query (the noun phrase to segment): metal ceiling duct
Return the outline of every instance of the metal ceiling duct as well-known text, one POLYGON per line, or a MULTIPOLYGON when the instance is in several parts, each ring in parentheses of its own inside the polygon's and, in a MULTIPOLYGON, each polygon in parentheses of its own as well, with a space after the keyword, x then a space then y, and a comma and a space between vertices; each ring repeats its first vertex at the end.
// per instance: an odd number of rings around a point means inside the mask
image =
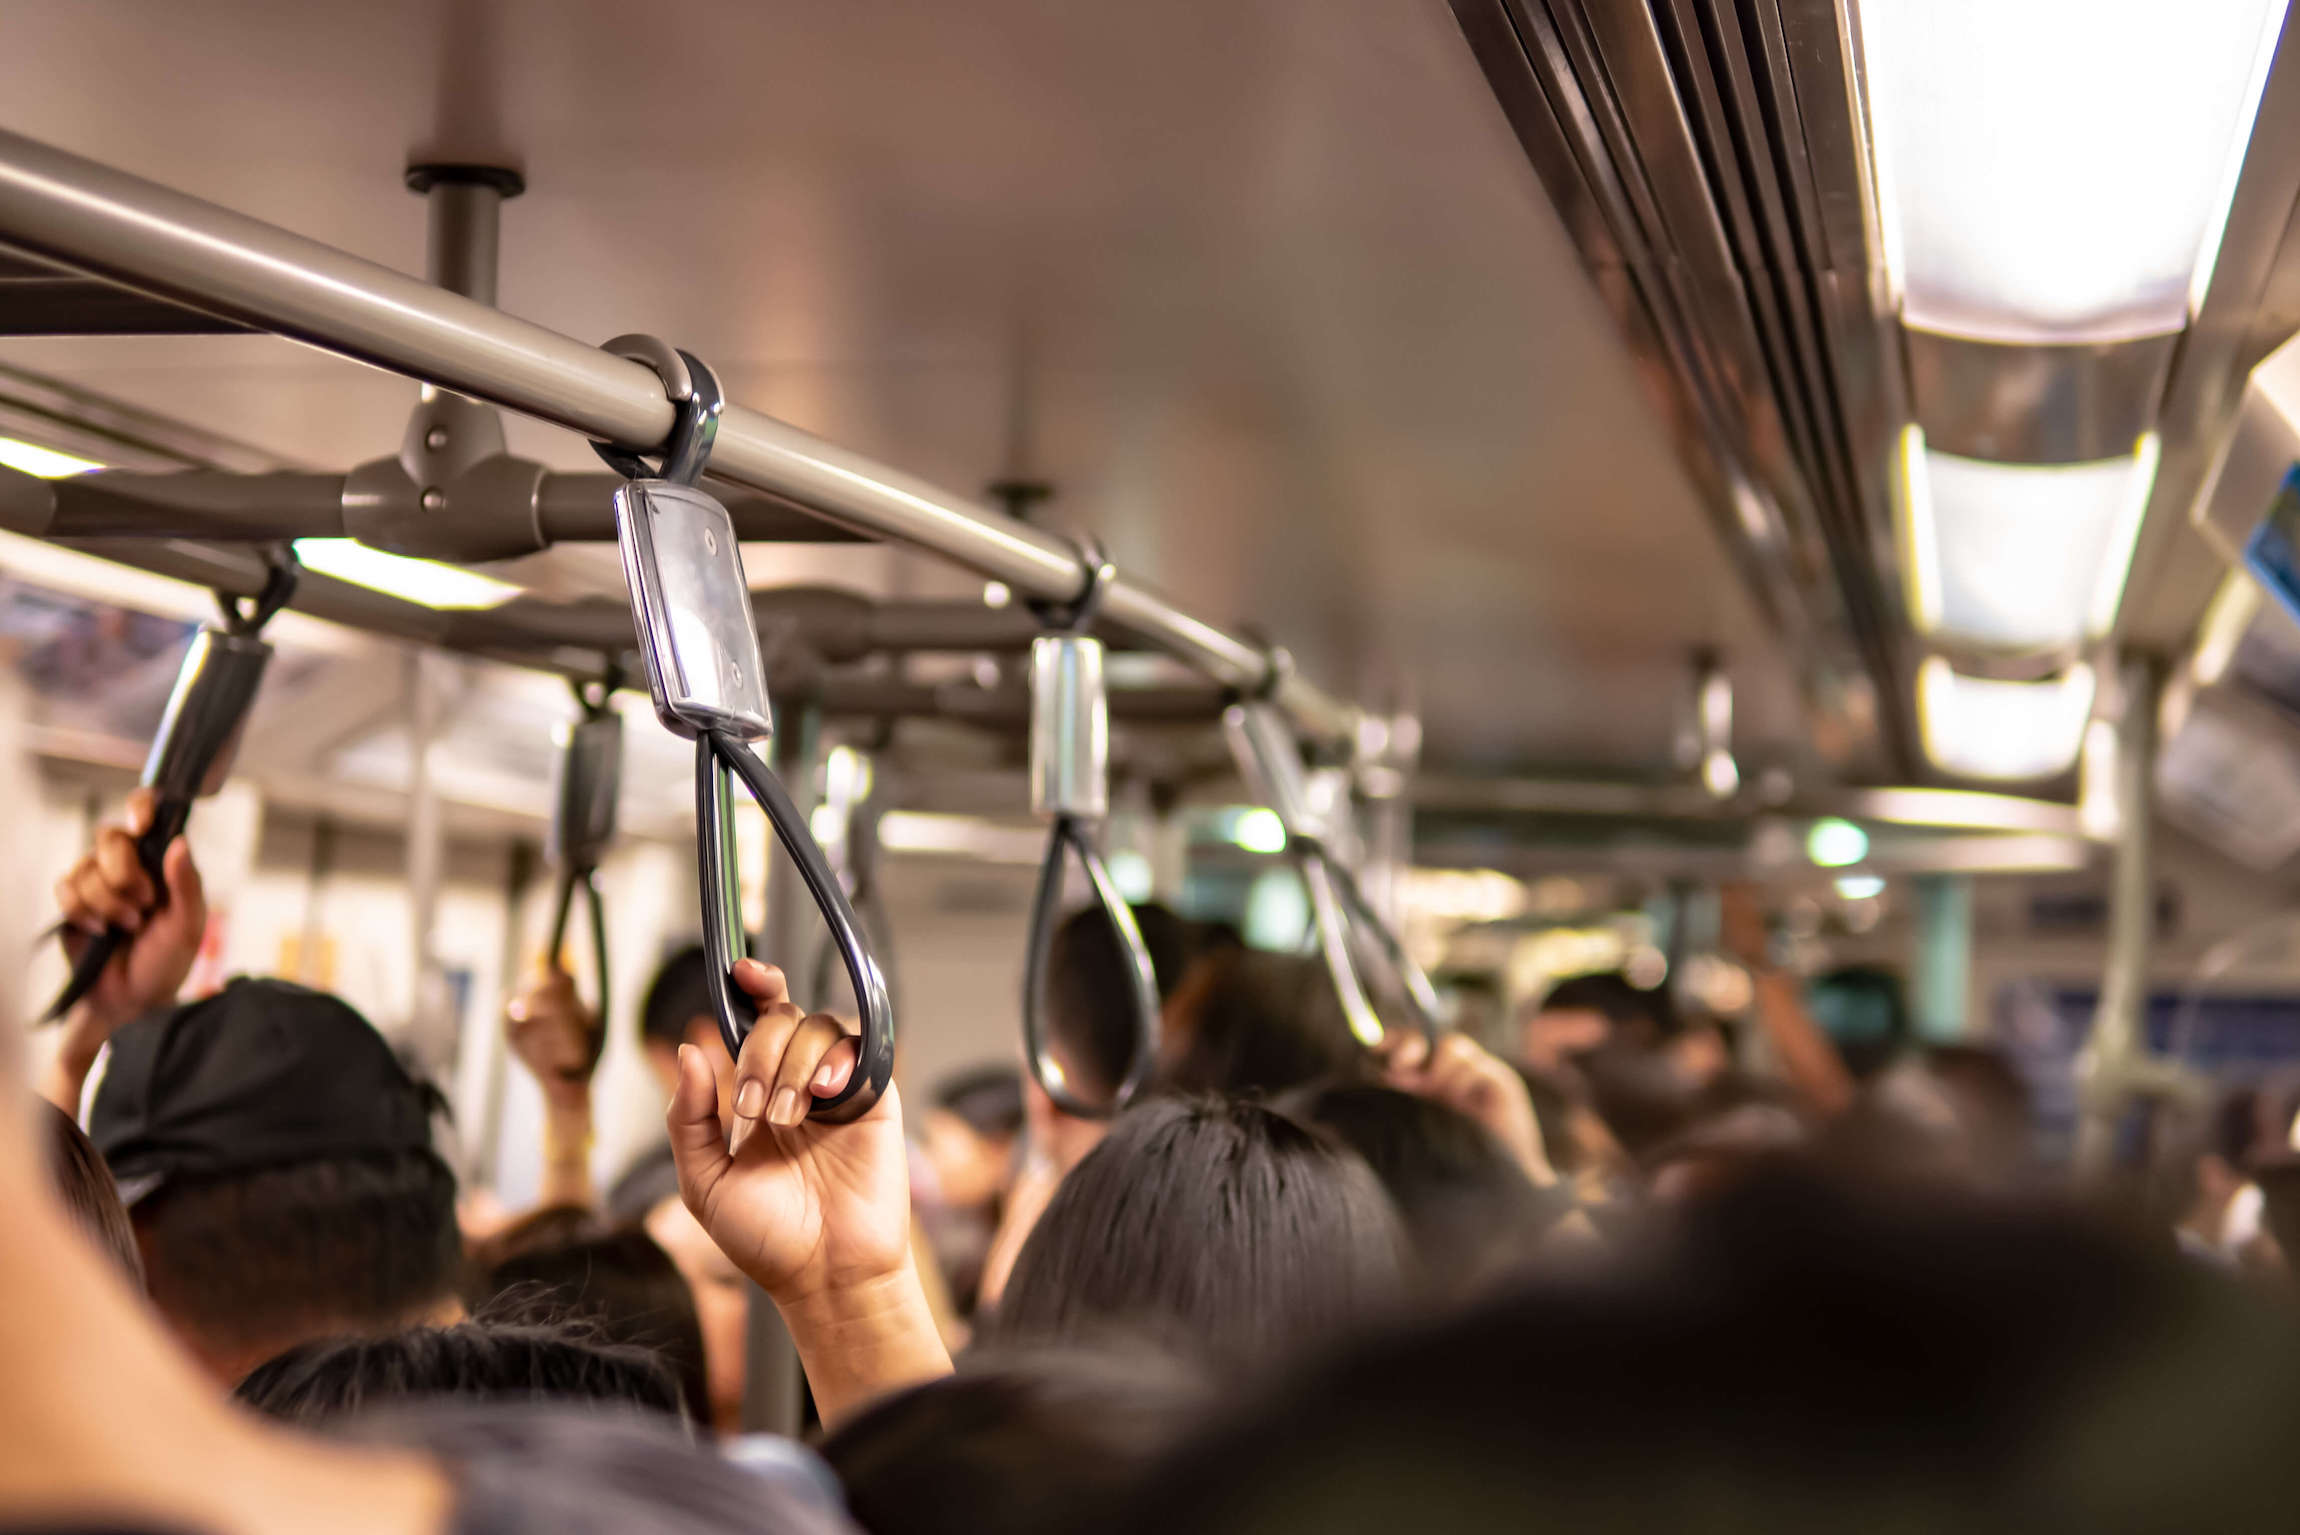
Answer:
POLYGON ((1819 741, 1848 772, 1907 772, 1914 764, 1910 669, 1894 580, 1886 459, 1905 412, 1900 358, 1874 250, 1848 66, 1835 9, 1827 0, 1452 0, 1454 12, 1518 136, 1656 391, 1745 579, 1807 670, 1804 682, 1819 741))

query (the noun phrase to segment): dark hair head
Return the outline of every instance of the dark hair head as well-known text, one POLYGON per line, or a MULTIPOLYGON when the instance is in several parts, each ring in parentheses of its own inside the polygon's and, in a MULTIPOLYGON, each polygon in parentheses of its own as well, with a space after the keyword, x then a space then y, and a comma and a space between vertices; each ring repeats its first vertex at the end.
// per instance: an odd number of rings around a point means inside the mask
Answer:
POLYGON ((1763 1182, 1696 1209, 1668 1250, 1519 1294, 1443 1324, 1375 1342, 1305 1378, 1157 1472, 1105 1525, 1123 1532, 1375 1535, 1407 1527, 1456 1531, 1688 1529, 2082 1532, 2245 1528, 2300 1498, 2289 1427, 2300 1418, 2300 1339, 2291 1320, 2197 1269, 2131 1251, 2072 1220, 1936 1199, 1902 1202, 1799 1182, 1763 1182))
POLYGON ((1325 968, 1314 959, 1238 947, 1209 953, 1177 1000, 1175 1048, 1170 1052, 1163 1085, 1176 1092, 1239 1095, 1273 1094, 1329 1078, 1345 1078, 1363 1071, 1365 1051, 1348 1027, 1325 968))
POLYGON ((1575 975, 1553 985, 1541 1000, 1536 1012, 1583 1011, 1598 1013, 1619 1033, 1627 1033, 1635 1043, 1648 1044, 1673 1036, 1683 1026, 1671 998, 1665 990, 1638 987, 1619 971, 1575 975))
POLYGON ((1158 1099, 1128 1110, 1061 1184, 1020 1253, 988 1336, 994 1342, 1026 1346, 1080 1342, 1104 1336, 1143 1337, 1225 1365, 1265 1360, 1379 1315, 1397 1298, 1402 1282, 1400 1235, 1389 1201, 1360 1159, 1267 1107, 1245 1101, 1158 1099))
POLYGON ((128 1214, 120 1199, 107 1164, 70 1115, 43 1100, 38 1100, 47 1129, 45 1153, 51 1184, 74 1221, 140 1290, 144 1282, 143 1267, 128 1214))
POLYGON ((724 1448, 698 1445, 675 1424, 643 1412, 618 1413, 591 1407, 436 1400, 418 1406, 377 1412, 336 1429, 338 1437, 418 1451, 443 1463, 455 1490, 452 1528, 495 1535, 660 1535, 852 1535, 853 1527, 841 1514, 836 1480, 812 1454, 791 1441, 754 1436, 724 1448))
POLYGON ((644 996, 640 1013, 641 1039, 675 1048, 686 1040, 688 1024, 697 1017, 714 1017, 708 962, 701 944, 691 944, 672 953, 661 965, 644 996))
POLYGON ((233 1176, 170 1183, 139 1203, 131 1214, 154 1303, 177 1325, 218 1344, 245 1347, 343 1330, 402 1326, 455 1296, 461 1261, 453 1176, 435 1154, 423 1153, 320 1160, 233 1176))
POLYGON ((981 1137, 994 1139, 1019 1135, 1025 1122, 1021 1072, 1013 1065, 995 1064, 971 1068, 946 1077, 936 1084, 932 1096, 933 1106, 953 1114, 981 1137))
POLYGON ((1286 1101, 1287 1110, 1348 1146, 1369 1165, 1396 1206, 1427 1282, 1441 1294, 1456 1295, 1480 1288, 1500 1274, 1531 1259, 1538 1238, 1571 1208, 1570 1196, 1537 1188, 1510 1154, 1481 1125, 1442 1103, 1379 1085, 1346 1084, 1305 1091, 1286 1101))
POLYGON ((1086 1518, 1122 1494, 1211 1410, 1212 1392, 1205 1376, 1163 1353, 1066 1351, 961 1360, 959 1372, 884 1399, 825 1440, 822 1452, 846 1487, 849 1510, 868 1535, 1047 1535, 1090 1527, 1086 1518))
MULTIPOLYGON (((1092 903, 1068 914, 1057 926, 1048 944, 1044 981, 1045 1014, 1049 1047, 1063 1065, 1065 1078, 1089 1101, 1107 1101, 1135 1051, 1136 1029, 1133 959, 1102 906, 1092 903)), ((1188 967, 1196 945, 1191 926, 1162 905, 1147 904, 1130 907, 1151 962, 1160 1000, 1170 997, 1188 967)))
POLYGON ((594 1330, 601 1341, 654 1353, 672 1374, 688 1418, 706 1425, 712 1418, 702 1335, 691 1290, 672 1259, 641 1229, 626 1229, 531 1245, 498 1258, 486 1270, 478 1288, 487 1317, 549 1322, 572 1320, 594 1330))
POLYGON ((323 1339, 302 1344, 259 1366, 240 1383, 234 1397, 260 1413, 285 1422, 314 1426, 380 1406, 445 1398, 503 1402, 578 1402, 632 1406, 675 1416, 682 1412, 679 1391, 663 1363, 647 1350, 597 1342, 575 1329, 464 1323, 449 1327, 417 1328, 370 1337, 323 1339))

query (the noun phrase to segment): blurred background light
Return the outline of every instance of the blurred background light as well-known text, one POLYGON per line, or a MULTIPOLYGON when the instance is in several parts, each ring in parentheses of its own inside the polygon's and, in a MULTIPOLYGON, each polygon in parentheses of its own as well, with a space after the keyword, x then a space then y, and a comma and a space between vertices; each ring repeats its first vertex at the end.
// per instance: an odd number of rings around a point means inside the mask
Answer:
POLYGON ((65 478, 104 467, 98 462, 7 437, 0 437, 0 465, 41 478, 65 478))
POLYGON ((351 583, 438 610, 469 610, 496 607, 521 593, 521 587, 461 567, 388 553, 348 538, 308 538, 295 541, 296 556, 306 568, 351 583))
POLYGON ((1826 817, 1815 821, 1808 832, 1806 840, 1807 856, 1814 865, 1826 868, 1843 867, 1859 863, 1869 852, 1869 838, 1861 827, 1849 821, 1833 817, 1826 817))

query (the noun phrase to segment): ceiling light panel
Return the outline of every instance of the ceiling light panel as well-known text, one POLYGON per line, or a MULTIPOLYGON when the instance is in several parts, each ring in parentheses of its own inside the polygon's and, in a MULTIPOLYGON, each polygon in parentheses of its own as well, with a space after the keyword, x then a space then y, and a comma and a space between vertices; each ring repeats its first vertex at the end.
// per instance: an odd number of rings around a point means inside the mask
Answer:
POLYGON ((1927 448, 1921 428, 1910 427, 1904 440, 1902 502, 1910 608, 1919 633, 1996 649, 2030 650, 2065 646, 2104 635, 2114 624, 2157 466, 2157 438, 2146 434, 2130 456, 2086 463, 2059 465, 2006 464, 1961 457, 1927 448))
POLYGON ((2058 679, 2039 682, 2011 681, 1958 674, 1943 658, 1933 656, 1921 665, 1918 677, 1919 720, 1926 754, 1941 770, 1960 777, 2001 781, 2032 780, 2056 776, 2076 763, 2094 699, 2095 677, 2091 667, 2079 663, 2058 679))
POLYGON ((2286 4, 2279 0, 1857 0, 1865 92, 1886 257, 1908 324, 1961 335, 2032 341, 2102 341, 2179 330, 2208 281, 2286 4))

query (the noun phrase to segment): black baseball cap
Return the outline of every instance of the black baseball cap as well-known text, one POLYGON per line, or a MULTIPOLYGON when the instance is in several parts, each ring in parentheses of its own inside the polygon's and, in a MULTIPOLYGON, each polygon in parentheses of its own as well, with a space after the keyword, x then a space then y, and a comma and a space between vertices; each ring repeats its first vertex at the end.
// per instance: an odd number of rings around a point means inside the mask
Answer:
POLYGON ((367 1019, 336 996, 276 979, 240 977, 207 998, 137 1020, 114 1034, 109 1064, 91 1107, 89 1131, 129 1206, 173 1181, 229 1176, 317 1160, 432 1152, 431 1117, 444 1103, 435 1088, 412 1077, 367 1019))

